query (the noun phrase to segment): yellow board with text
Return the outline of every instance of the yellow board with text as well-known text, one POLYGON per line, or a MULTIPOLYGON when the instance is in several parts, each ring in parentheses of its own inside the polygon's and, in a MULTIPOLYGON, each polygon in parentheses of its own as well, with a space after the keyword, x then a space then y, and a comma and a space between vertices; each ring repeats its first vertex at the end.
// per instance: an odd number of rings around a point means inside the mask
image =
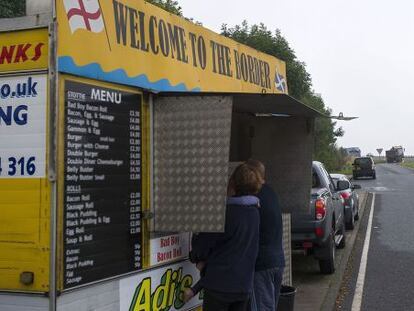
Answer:
POLYGON ((286 67, 283 61, 231 40, 183 18, 171 14, 142 0, 85 1, 73 2, 60 0, 56 2, 59 27, 58 63, 60 71, 91 78, 135 86, 160 92, 177 91, 210 92, 287 93, 286 67))
POLYGON ((16 31, 14 32, 0 33, 0 72, 28 71, 29 70, 47 69, 48 65, 48 29, 33 29, 35 30, 16 31))
POLYGON ((34 30, 0 33, 0 87, 1 91, 0 108, 0 290, 11 290, 47 292, 49 279, 49 251, 50 185, 47 177, 47 108, 48 86, 46 74, 34 74, 30 71, 48 69, 48 29, 36 29, 34 30), (12 71, 15 75, 6 75, 12 71))

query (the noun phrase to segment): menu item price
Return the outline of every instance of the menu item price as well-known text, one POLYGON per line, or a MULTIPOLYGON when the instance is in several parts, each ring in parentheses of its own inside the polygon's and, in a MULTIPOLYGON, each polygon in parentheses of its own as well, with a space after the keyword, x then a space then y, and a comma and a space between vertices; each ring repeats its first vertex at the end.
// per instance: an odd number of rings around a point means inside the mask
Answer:
POLYGON ((141 95, 133 93, 70 81, 65 82, 65 131, 64 218, 64 246, 65 287, 67 288, 126 273, 140 268, 142 264, 141 255, 141 104, 141 95))

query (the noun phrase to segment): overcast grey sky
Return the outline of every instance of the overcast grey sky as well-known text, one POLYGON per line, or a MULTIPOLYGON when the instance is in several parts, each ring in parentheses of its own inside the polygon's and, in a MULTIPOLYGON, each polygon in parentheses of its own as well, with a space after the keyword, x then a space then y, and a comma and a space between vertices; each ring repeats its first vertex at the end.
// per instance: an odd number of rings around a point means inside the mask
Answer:
POLYGON ((383 0, 291 0, 284 1, 272 0, 211 0, 207 1, 195 0, 178 0, 185 16, 202 22, 204 26, 218 33, 223 23, 233 26, 241 23, 245 18, 250 24, 263 22, 270 30, 280 29, 300 60, 306 63, 308 72, 312 75, 314 90, 322 96, 335 115, 342 111, 347 116, 359 116, 357 120, 337 123, 345 129, 345 136, 338 141, 339 145, 344 147, 359 146, 364 154, 370 152, 376 155, 376 148, 388 149, 393 145, 403 145, 406 149, 406 154, 414 154, 414 141, 412 137, 414 130, 414 107, 412 103, 414 90, 414 1, 408 0, 387 1, 383 0))

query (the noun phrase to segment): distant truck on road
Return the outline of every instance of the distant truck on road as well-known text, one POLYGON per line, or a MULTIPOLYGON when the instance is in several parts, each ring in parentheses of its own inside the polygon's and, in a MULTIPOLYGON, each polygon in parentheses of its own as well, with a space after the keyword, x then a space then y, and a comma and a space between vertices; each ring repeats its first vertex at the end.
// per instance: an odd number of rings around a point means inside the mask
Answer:
POLYGON ((391 149, 386 151, 386 159, 387 163, 402 162, 404 158, 404 148, 401 146, 393 146, 391 149))
POLYGON ((345 148, 345 150, 349 156, 356 157, 361 157, 361 151, 359 147, 348 147, 350 148, 345 148))

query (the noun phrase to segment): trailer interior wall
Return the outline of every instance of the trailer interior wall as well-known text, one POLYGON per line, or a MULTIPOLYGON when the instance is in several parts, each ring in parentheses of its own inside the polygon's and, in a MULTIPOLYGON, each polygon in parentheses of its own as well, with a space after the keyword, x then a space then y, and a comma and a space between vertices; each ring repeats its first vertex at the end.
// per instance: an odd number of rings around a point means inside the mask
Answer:
POLYGON ((239 113, 235 112, 233 116, 231 143, 230 162, 236 162, 243 161, 252 158, 262 161, 266 167, 266 180, 275 190, 279 197, 283 212, 290 213, 293 211, 300 211, 304 212, 308 211, 308 205, 310 193, 311 181, 311 170, 313 139, 313 120, 303 117, 256 117, 252 114, 239 113))
POLYGON ((234 112, 233 116, 230 159, 236 163, 251 158, 262 161, 266 167, 266 182, 272 186, 278 194, 283 213, 283 243, 286 265, 283 278, 283 284, 292 285, 291 255, 290 216, 291 211, 307 211, 310 193, 311 182, 310 177, 312 157, 313 137, 313 120, 305 117, 257 117, 252 114, 234 112))

